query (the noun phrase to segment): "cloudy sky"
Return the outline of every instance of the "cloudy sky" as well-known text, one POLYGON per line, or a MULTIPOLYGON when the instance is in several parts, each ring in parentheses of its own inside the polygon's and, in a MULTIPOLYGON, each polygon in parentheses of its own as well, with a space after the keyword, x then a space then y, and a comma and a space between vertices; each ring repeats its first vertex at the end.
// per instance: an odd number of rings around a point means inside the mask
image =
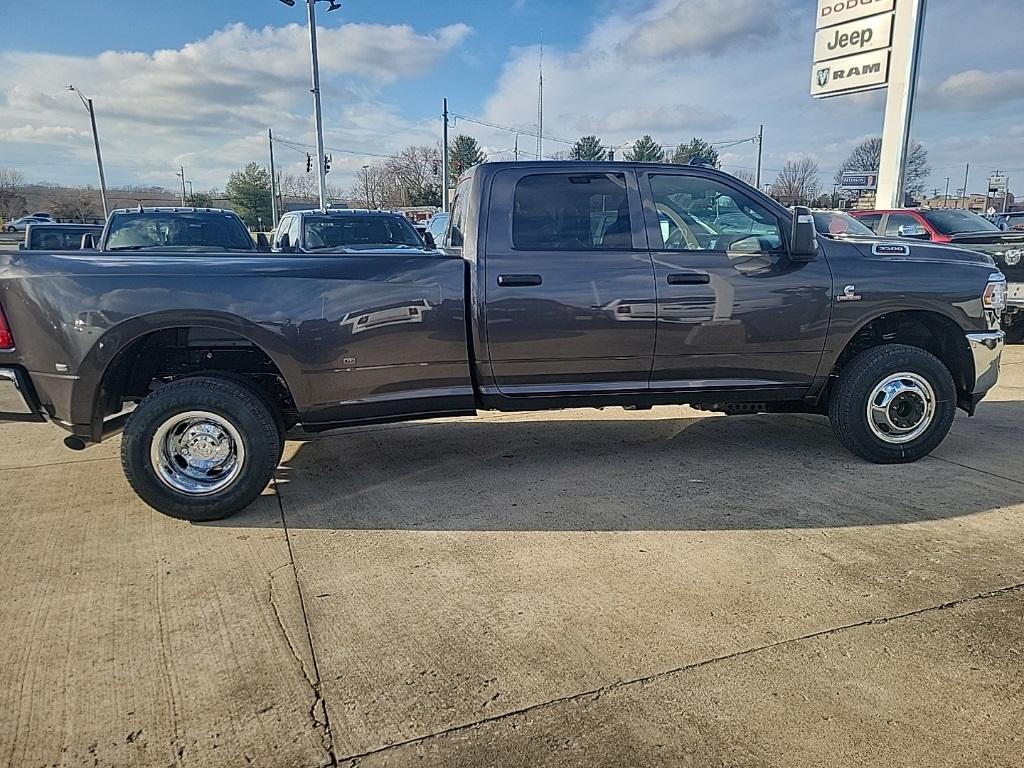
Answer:
MULTIPOLYGON (((881 130, 883 92, 818 101, 808 97, 816 0, 377 0, 342 0, 343 9, 330 14, 318 3, 325 123, 334 161, 330 182, 345 187, 361 165, 411 143, 438 142, 442 96, 455 114, 526 131, 536 130, 538 43, 544 35, 545 134, 559 140, 596 132, 607 145, 620 145, 648 132, 667 145, 698 135, 713 141, 743 140, 765 123, 765 179, 770 181, 787 159, 810 155, 819 162, 825 184, 854 143, 881 130)), ((65 86, 71 82, 95 101, 109 184, 175 185, 179 164, 198 189, 222 187, 229 172, 252 160, 267 162, 266 131, 301 145, 313 142, 308 80, 309 56, 303 2, 292 9, 274 0, 50 0, 44 5, 16 0, 0 0, 4 42, 0 45, 0 165, 20 169, 31 182, 96 183, 87 113, 65 86)), ((1024 3, 1019 0, 929 0, 921 88, 913 135, 930 151, 933 187, 961 186, 965 162, 972 164, 971 191, 980 191, 989 172, 1001 168, 1024 181, 1024 3)), ((457 118, 454 130, 476 136, 492 158, 510 157, 515 134, 457 118)), ((756 149, 749 142, 722 153, 726 170, 753 169, 756 149)), ((305 151, 279 145, 278 162, 289 172, 304 171, 305 151)), ((536 149, 533 137, 519 138, 523 153, 536 149)), ((548 139, 545 155, 567 147, 548 139)))

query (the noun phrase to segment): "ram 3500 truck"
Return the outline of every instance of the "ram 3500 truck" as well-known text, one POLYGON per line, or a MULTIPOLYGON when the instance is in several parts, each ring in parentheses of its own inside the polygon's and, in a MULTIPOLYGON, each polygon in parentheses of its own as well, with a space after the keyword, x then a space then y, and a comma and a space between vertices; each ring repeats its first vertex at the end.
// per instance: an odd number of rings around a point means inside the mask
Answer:
POLYGON ((80 449, 123 430, 122 461, 127 478, 144 501, 164 513, 196 521, 225 517, 249 504, 266 486, 280 458, 285 432, 297 425, 308 431, 379 422, 472 414, 487 409, 510 411, 613 405, 637 408, 684 403, 723 413, 810 412, 828 415, 842 444, 866 460, 891 463, 914 461, 932 451, 946 436, 958 406, 970 413, 996 382, 1003 339, 998 317, 1005 301, 1005 280, 988 256, 941 244, 851 238, 818 240, 809 210, 790 211, 730 175, 699 167, 624 163, 484 163, 462 177, 440 251, 412 244, 384 213, 358 211, 289 217, 278 231, 273 254, 134 247, 129 251, 9 254, 0 263, 0 409, 9 418, 50 421, 68 430, 67 445, 80 449))

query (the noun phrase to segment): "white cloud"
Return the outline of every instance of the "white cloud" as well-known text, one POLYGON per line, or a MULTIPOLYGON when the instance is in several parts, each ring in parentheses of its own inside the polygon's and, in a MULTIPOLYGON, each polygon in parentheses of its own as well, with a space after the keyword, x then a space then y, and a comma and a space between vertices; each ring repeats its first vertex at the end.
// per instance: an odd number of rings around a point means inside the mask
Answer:
MULTIPOLYGON (((17 52, 0 53, 0 126, 0 140, 27 145, 52 144, 55 158, 66 158, 70 164, 87 161, 91 152, 87 118, 76 96, 63 90, 69 80, 94 100, 111 181, 158 177, 164 172, 173 183, 172 168, 188 159, 188 172, 197 187, 221 185, 230 169, 266 155, 266 127, 272 126, 284 136, 309 142, 310 128, 308 40, 306 28, 296 24, 255 29, 238 22, 179 48, 153 51, 107 51, 93 58, 17 52)), ((397 143, 409 137, 423 138, 420 124, 409 121, 384 104, 380 88, 398 79, 424 74, 451 52, 472 32, 465 24, 453 24, 424 34, 407 25, 350 24, 318 30, 324 109, 330 143, 381 151, 381 134, 393 134, 397 143)))
POLYGON ((970 69, 949 76, 929 95, 936 105, 943 108, 967 111, 1003 105, 1024 99, 1024 69, 1018 69, 999 71, 984 71, 976 69, 970 69))

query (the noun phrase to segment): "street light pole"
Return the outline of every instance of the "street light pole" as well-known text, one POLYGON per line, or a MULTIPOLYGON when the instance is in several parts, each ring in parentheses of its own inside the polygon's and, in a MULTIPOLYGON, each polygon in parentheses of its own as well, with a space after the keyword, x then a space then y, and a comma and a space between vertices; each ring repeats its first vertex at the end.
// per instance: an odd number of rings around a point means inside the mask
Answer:
POLYGON ((73 85, 68 85, 66 89, 75 92, 79 97, 89 114, 97 162, 100 185, 101 200, 105 219, 109 214, 105 177, 93 104, 92 99, 86 97, 73 85))
POLYGON ((945 177, 944 207, 948 208, 949 204, 949 193, 950 177, 945 177))
POLYGON ((366 204, 368 210, 372 208, 369 197, 369 165, 364 165, 362 168, 364 184, 364 192, 366 204))
POLYGON ((317 153, 320 209, 324 213, 327 207, 327 198, 324 143, 321 104, 320 81, 316 35, 315 6, 316 0, 307 0, 312 70, 312 87, 315 123, 317 138, 317 153))

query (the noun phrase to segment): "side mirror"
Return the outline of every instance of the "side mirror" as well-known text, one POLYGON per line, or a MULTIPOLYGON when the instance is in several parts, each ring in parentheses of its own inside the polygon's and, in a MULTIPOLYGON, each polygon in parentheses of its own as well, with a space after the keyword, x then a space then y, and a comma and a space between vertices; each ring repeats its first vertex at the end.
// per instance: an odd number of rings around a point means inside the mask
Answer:
POLYGON ((256 242, 257 250, 262 251, 268 251, 270 247, 269 241, 265 233, 259 232, 256 236, 256 242))
POLYGON ((802 206, 795 206, 793 214, 790 249, 790 257, 791 261, 806 262, 813 261, 816 257, 818 248, 817 235, 813 217, 809 208, 802 206))
POLYGON ((424 233, 424 239, 425 247, 429 250, 437 250, 436 243, 432 234, 429 231, 424 233))
POLYGON ((82 234, 80 245, 80 249, 85 250, 96 250, 96 239, 95 234, 91 233, 82 234))
POLYGON ((898 237, 903 238, 926 239, 931 239, 926 229, 922 226, 918 224, 911 224, 909 225, 902 225, 898 227, 897 233, 898 237))

